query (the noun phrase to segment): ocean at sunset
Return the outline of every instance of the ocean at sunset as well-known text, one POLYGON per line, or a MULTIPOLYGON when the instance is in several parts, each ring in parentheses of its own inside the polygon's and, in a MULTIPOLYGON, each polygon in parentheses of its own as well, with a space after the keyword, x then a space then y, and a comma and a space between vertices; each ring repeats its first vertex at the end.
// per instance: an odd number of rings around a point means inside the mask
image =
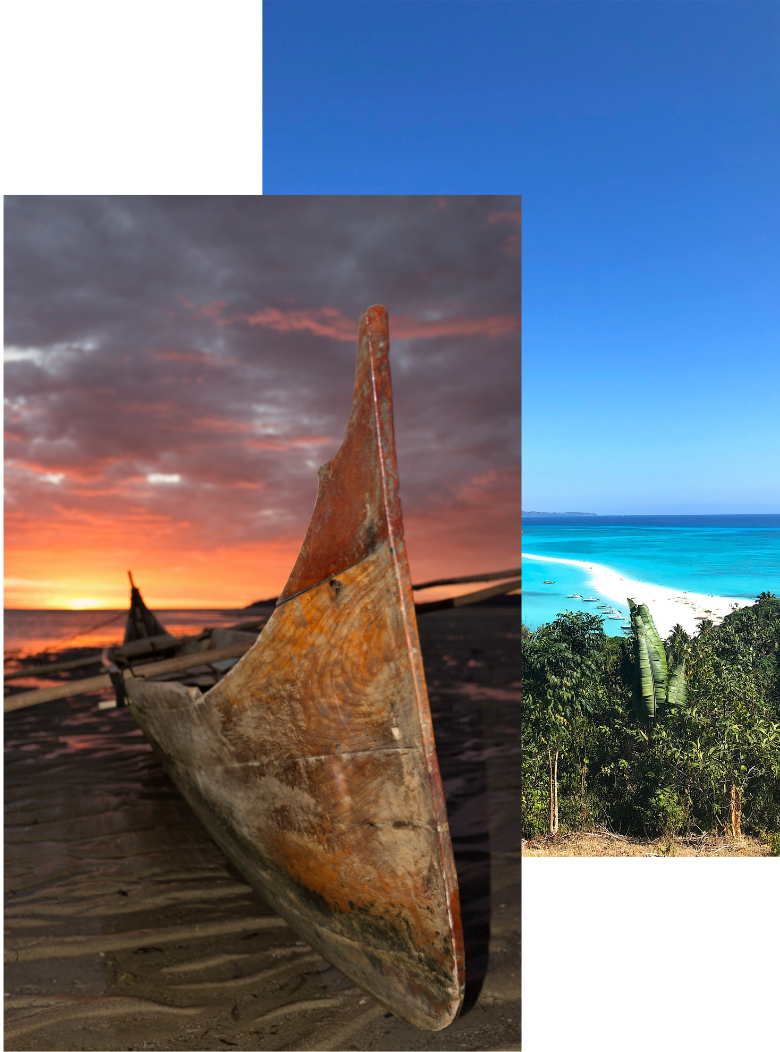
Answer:
MULTIPOLYGON (((127 613, 127 607, 121 610, 54 610, 4 609, 4 649, 6 658, 11 656, 19 658, 48 651, 56 651, 66 648, 95 648, 120 646, 124 636, 127 613)), ((197 634, 207 627, 226 627, 253 615, 241 610, 154 610, 162 623, 174 636, 197 634)))
MULTIPOLYGON (((588 561, 604 566, 628 579, 686 592, 727 597, 735 600, 754 600, 761 591, 768 591, 780 596, 780 515, 603 516, 523 518, 522 554, 588 561)), ((587 569, 579 566, 523 559, 523 622, 533 630, 568 609, 599 613, 594 604, 566 598, 573 593, 604 599, 592 587, 587 569), (553 580, 555 585, 544 585, 545 580, 553 580)), ((606 619, 604 627, 609 635, 622 635, 621 621, 606 619)), ((611 600, 613 607, 628 615, 628 603, 611 600)))

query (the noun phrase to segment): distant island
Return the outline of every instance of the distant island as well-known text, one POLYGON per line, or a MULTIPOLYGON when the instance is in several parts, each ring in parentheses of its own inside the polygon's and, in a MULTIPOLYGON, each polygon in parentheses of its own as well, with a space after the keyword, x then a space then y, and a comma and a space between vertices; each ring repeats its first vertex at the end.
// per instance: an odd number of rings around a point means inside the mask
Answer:
POLYGON ((521 512, 521 517, 551 517, 574 516, 596 516, 596 513, 576 511, 556 512, 522 511, 521 512))

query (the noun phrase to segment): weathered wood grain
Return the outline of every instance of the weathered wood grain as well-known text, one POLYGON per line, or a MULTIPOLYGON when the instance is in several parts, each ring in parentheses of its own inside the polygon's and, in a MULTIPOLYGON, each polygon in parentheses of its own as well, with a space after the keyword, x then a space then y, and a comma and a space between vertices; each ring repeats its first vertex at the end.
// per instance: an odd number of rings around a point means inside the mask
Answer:
POLYGON ((277 608, 254 647, 208 694, 173 683, 127 683, 132 712, 204 825, 249 880, 323 956, 395 1014, 420 1027, 438 1031, 456 1018, 463 998, 463 948, 456 878, 421 660, 404 540, 393 439, 386 311, 375 306, 361 320, 354 408, 343 447, 321 472, 318 500, 302 551, 277 608))
POLYGON ((352 411, 343 443, 335 457, 320 469, 317 501, 301 551, 289 579, 278 600, 278 604, 355 564, 394 536, 403 541, 403 529, 399 496, 392 413, 392 399, 388 356, 389 346, 387 313, 383 307, 374 306, 360 320, 356 377, 352 411))

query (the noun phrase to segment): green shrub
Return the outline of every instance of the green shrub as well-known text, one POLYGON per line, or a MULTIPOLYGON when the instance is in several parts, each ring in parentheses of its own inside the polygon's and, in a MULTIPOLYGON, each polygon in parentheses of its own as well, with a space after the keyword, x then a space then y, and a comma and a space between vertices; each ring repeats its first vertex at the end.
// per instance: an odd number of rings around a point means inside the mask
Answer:
POLYGON ((717 627, 709 623, 692 639, 678 626, 664 645, 668 667, 686 667, 687 705, 663 705, 649 726, 634 715, 636 674, 633 639, 605 637, 600 617, 568 613, 537 632, 522 630, 523 694, 523 836, 528 837, 547 830, 550 789, 547 749, 551 742, 558 751, 558 795, 561 830, 588 829, 607 822, 616 832, 647 837, 726 828, 732 784, 742 795, 742 830, 748 835, 766 835, 780 828, 780 600, 764 592, 753 606, 734 611, 717 627))

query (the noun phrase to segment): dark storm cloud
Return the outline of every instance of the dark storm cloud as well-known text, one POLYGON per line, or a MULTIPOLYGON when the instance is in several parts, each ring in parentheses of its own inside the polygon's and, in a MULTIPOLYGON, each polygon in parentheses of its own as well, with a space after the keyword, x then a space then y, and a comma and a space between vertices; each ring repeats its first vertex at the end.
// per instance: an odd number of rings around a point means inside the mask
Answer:
POLYGON ((357 320, 368 305, 379 302, 388 307, 402 500, 407 517, 451 516, 489 505, 491 509, 517 491, 519 456, 519 198, 325 197, 6 197, 6 440, 9 539, 44 519, 71 525, 133 515, 155 532, 185 524, 190 544, 239 543, 303 535, 316 491, 316 466, 333 456, 343 436, 352 394, 357 320), (149 482, 150 476, 179 477, 179 482, 149 482))

